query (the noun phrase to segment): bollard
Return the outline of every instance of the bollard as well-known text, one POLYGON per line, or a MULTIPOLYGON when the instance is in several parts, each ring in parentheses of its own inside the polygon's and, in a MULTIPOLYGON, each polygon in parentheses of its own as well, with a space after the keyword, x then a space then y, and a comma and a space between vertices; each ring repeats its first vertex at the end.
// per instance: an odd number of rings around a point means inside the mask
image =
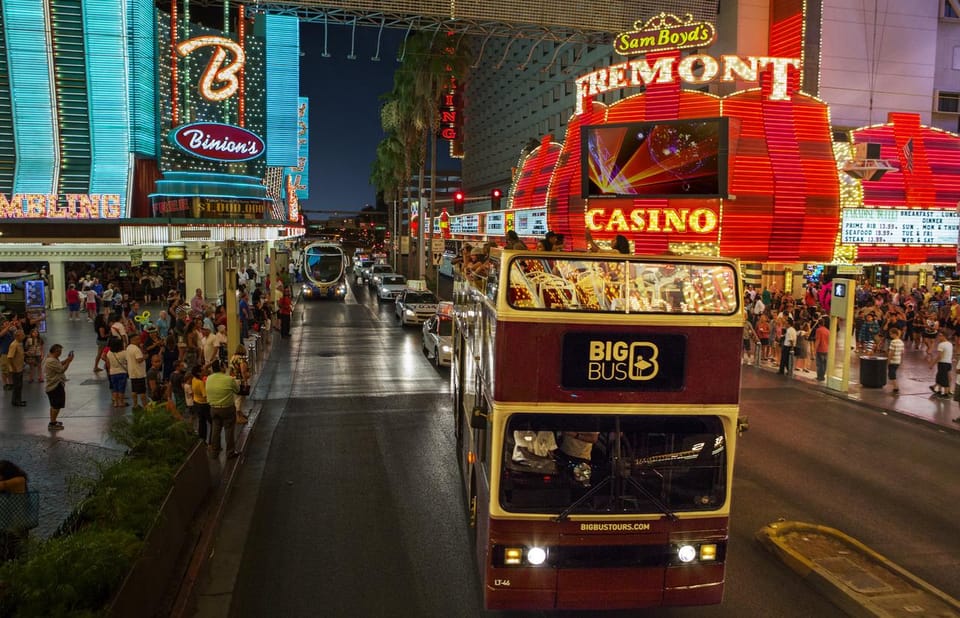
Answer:
POLYGON ((758 338, 755 347, 755 366, 760 368, 761 364, 761 357, 762 347, 760 342, 758 338))

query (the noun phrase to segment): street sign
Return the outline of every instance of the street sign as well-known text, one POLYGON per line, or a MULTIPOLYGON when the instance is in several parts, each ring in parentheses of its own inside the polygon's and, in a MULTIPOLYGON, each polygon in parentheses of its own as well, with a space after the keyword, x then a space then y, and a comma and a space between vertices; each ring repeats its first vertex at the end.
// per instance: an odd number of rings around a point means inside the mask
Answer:
POLYGON ((442 254, 445 249, 445 240, 441 237, 434 237, 432 240, 432 252, 435 254, 442 254))
POLYGON ((131 267, 138 267, 142 265, 142 249, 130 249, 130 263, 131 267))

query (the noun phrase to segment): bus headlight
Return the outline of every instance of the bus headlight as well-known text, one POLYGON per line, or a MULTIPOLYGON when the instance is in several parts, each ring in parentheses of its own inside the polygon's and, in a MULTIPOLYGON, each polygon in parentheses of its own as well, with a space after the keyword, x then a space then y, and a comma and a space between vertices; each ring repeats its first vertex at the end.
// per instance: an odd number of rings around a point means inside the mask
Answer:
POLYGON ((444 354, 446 354, 450 353, 452 349, 451 346, 447 345, 442 345, 441 349, 444 354))
POLYGON ((405 309, 404 312, 405 316, 409 317, 413 317, 415 316, 415 312, 413 310, 409 309, 405 309))
POLYGON ((677 556, 680 562, 685 563, 689 563, 696 559, 697 555, 697 550, 695 546, 687 544, 679 546, 677 550, 677 556))
POLYGON ((543 548, 537 547, 532 547, 527 550, 527 560, 531 565, 538 566, 545 562, 547 554, 543 548))
POLYGON ((503 566, 539 566, 544 564, 547 558, 547 551, 545 548, 533 546, 534 547, 510 546, 503 549, 503 566))

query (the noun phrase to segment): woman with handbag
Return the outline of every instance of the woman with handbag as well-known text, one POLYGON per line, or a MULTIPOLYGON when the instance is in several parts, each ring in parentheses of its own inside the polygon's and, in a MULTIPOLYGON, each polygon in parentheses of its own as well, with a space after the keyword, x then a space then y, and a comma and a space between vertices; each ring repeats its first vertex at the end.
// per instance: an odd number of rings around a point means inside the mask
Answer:
POLYGON ((241 342, 237 347, 229 362, 229 369, 230 375, 239 383, 239 391, 235 398, 236 420, 236 424, 243 424, 247 422, 247 415, 244 414, 244 406, 246 398, 250 393, 250 385, 251 371, 244 346, 241 342))

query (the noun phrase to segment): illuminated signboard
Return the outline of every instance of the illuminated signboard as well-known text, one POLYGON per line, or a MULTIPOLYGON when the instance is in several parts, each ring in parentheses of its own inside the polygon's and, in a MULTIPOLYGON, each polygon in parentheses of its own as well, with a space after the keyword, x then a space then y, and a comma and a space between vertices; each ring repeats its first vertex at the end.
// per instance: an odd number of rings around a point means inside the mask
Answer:
POLYGON ((466 234, 475 234, 479 233, 479 215, 473 214, 469 214, 460 216, 460 223, 461 233, 466 234))
POLYGON ((953 245, 957 243, 960 217, 956 211, 873 208, 845 208, 842 212, 841 234, 842 244, 897 245, 953 245))
POLYGON ((515 230, 519 236, 544 236, 548 230, 547 227, 547 213, 546 208, 537 208, 514 211, 515 230))
POLYGON ((441 219, 440 215, 436 217, 433 217, 432 222, 432 228, 434 235, 438 235, 442 233, 441 219))
POLYGON ((165 261, 184 261, 186 256, 186 251, 185 247, 177 246, 167 246, 163 248, 163 256, 165 261))
POLYGON ((501 212, 492 212, 485 215, 485 234, 493 236, 499 236, 505 234, 505 213, 501 212))
POLYGON ((449 222, 450 228, 450 234, 460 234, 462 230, 461 225, 461 216, 455 216, 450 218, 449 222))
POLYGON ((164 139, 160 141, 160 172, 204 172, 263 178, 266 172, 265 149, 266 132, 265 95, 266 88, 264 40, 245 26, 229 33, 178 19, 176 32, 171 32, 171 15, 162 11, 156 11, 156 29, 159 118, 164 139))
POLYGON ((769 100, 791 100, 788 90, 788 68, 800 70, 802 64, 800 58, 743 57, 732 55, 722 55, 719 60, 705 54, 693 54, 680 59, 669 55, 656 59, 652 67, 644 57, 600 69, 576 79, 576 101, 575 116, 585 112, 585 102, 609 91, 637 87, 644 87, 654 84, 667 84, 675 82, 677 77, 687 84, 699 86, 718 79, 722 82, 732 82, 739 80, 750 82, 758 82, 760 74, 766 69, 771 69, 772 81, 769 100), (696 68, 700 73, 693 73, 696 68))
POLYGON ((298 107, 298 166, 285 168, 289 179, 289 183, 295 190, 299 199, 303 200, 309 198, 309 99, 305 97, 300 97, 298 107))
POLYGON ((671 49, 684 49, 706 47, 713 43, 716 37, 716 30, 713 24, 694 20, 693 16, 688 14, 685 19, 663 12, 644 23, 637 21, 633 24, 636 30, 618 34, 614 41, 614 50, 621 55, 634 55, 671 49))
POLYGON ((9 196, 0 193, 0 218, 13 219, 75 219, 79 220, 96 219, 120 219, 123 211, 120 194, 66 194, 58 196, 57 194, 13 194, 9 196))
POLYGON ((241 127, 219 123, 199 122, 179 126, 170 132, 169 138, 175 146, 191 155, 208 160, 234 162, 251 160, 261 156, 264 152, 264 142, 259 136, 241 127))
POLYGON ((589 208, 585 214, 585 225, 588 230, 595 232, 601 231, 614 233, 633 232, 691 233, 706 234, 716 231, 720 220, 714 209, 704 207, 695 209, 681 208, 630 208, 626 209, 616 208, 589 208))
POLYGON ((13 287, 11 283, 0 283, 0 294, 13 294, 13 287))

